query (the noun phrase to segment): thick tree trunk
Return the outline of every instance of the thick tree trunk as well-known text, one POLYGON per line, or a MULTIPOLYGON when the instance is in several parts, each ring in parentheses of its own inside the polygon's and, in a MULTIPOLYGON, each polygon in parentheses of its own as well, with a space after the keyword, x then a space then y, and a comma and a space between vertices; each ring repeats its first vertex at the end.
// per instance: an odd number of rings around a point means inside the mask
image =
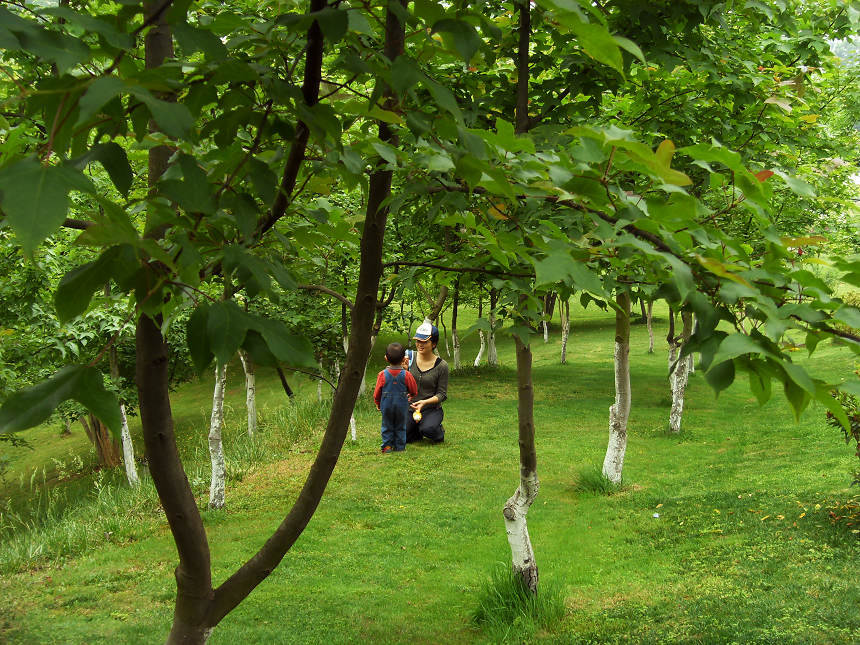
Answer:
POLYGON ((455 370, 461 368, 461 351, 460 342, 457 329, 457 323, 459 300, 459 280, 456 280, 454 287, 451 323, 451 330, 453 350, 453 361, 455 370))
POLYGON ((495 367, 499 365, 497 350, 495 340, 495 325, 496 321, 495 310, 498 298, 498 290, 492 289, 490 293, 490 311, 489 316, 490 330, 488 334, 487 349, 487 357, 488 365, 495 367))
POLYGON ((561 364, 566 364, 566 354, 570 331, 570 315, 569 298, 565 298, 561 303, 561 330, 562 334, 561 347, 561 364))
POLYGON ((691 356, 680 357, 683 347, 689 339, 692 333, 692 313, 688 311, 682 311, 681 316, 683 326, 680 343, 674 344, 676 359, 672 365, 674 369, 670 379, 672 398, 672 406, 670 412, 670 433, 680 433, 683 412, 685 393, 689 378, 689 370, 691 362, 691 356))
POLYGON ((614 359, 615 387, 615 403, 610 407, 609 422, 609 441, 602 471, 604 476, 614 483, 621 483, 623 466, 627 442, 627 425, 631 403, 629 356, 630 314, 630 297, 627 292, 619 291, 615 299, 621 311, 616 311, 616 329, 614 359))
POLYGON ((222 433, 224 422, 224 415, 223 411, 226 382, 226 375, 227 365, 216 365, 212 410, 208 438, 211 466, 211 475, 209 507, 217 509, 223 508, 225 503, 226 473, 226 464, 223 450, 222 433))
POLYGON ((647 304, 646 313, 646 319, 647 327, 649 338, 649 354, 654 354, 654 343, 653 320, 653 301, 649 300, 647 304))

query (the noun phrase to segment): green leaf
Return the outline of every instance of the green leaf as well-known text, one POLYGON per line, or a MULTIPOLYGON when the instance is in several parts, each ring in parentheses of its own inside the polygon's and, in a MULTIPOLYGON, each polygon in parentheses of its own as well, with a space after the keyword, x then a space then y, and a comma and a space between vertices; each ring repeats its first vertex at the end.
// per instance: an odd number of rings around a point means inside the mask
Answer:
POLYGON ((103 76, 96 79, 88 88, 78 103, 79 109, 79 116, 74 127, 79 127, 91 119, 106 104, 117 95, 125 91, 126 87, 125 83, 121 80, 113 76, 103 76))
POLYGON ((749 379, 751 391, 758 401, 760 405, 764 405, 770 398, 772 393, 770 376, 758 370, 753 369, 749 373, 749 379))
POLYGON ((202 52, 209 60, 218 61, 226 59, 228 54, 226 47, 218 36, 209 31, 191 26, 184 22, 170 24, 173 34, 185 54, 196 52, 202 52))
POLYGON ((232 301, 219 301, 209 306, 206 333, 211 350, 219 364, 226 364, 233 357, 244 340, 245 334, 248 328, 248 316, 241 311, 236 303, 232 301))
POLYGON ((808 183, 781 171, 775 168, 773 172, 782 179, 793 192, 801 196, 808 197, 816 197, 815 189, 808 183))
POLYGON ((576 35, 578 43, 586 53, 596 60, 613 68, 623 76, 623 60, 618 43, 604 26, 596 23, 587 23, 580 20, 573 14, 568 14, 572 17, 564 22, 576 35))
POLYGON ((120 247, 110 247, 97 260, 82 265, 66 273, 60 282, 54 296, 54 303, 60 323, 64 323, 82 314, 87 308, 94 293, 103 287, 111 278, 116 261, 120 256, 120 247))
POLYGON ((142 88, 135 88, 130 91, 145 104, 156 123, 163 132, 176 139, 185 138, 193 125, 194 120, 188 108, 184 105, 158 99, 142 88))
POLYGON ((469 23, 459 20, 446 18, 435 23, 431 29, 431 33, 438 32, 448 34, 452 41, 456 50, 468 65, 480 46, 481 40, 475 28, 469 23))
POLYGON ((391 66, 390 73, 390 85, 399 95, 403 95, 413 86, 423 79, 420 71, 406 55, 400 55, 394 61, 391 66))
POLYGON ((643 53, 636 43, 624 37, 615 35, 611 37, 619 46, 629 52, 645 65, 646 60, 643 53))
POLYGON ((0 434, 18 431, 36 426, 46 421, 57 406, 64 401, 71 399, 77 400, 105 424, 111 431, 115 438, 119 438, 121 430, 121 419, 118 401, 113 393, 105 390, 101 373, 94 368, 78 365, 71 365, 63 368, 49 379, 30 388, 16 392, 7 398, 0 410, 0 434))
POLYGON ((735 375, 735 369, 733 361, 727 360, 714 365, 706 372, 705 377, 709 384, 715 391, 717 395, 733 383, 735 375))
POLYGON ((422 82, 436 104, 443 109, 449 112, 459 123, 464 119, 454 96, 447 88, 427 77, 424 77, 422 82))
POLYGON ((342 39, 348 30, 349 24, 349 20, 346 11, 331 7, 327 7, 321 11, 313 13, 313 17, 317 20, 328 44, 334 43, 342 39))
POLYGON ((751 354, 756 357, 762 355, 770 355, 770 352, 758 342, 749 336, 741 333, 732 333, 723 339, 713 359, 714 363, 718 363, 744 355, 751 354))
POLYGON ((115 187, 123 196, 127 196, 132 184, 134 175, 125 150, 115 142, 107 142, 95 146, 84 155, 70 162, 76 166, 82 166, 94 161, 100 162, 108 174, 115 187))
POLYGON ((316 362, 312 345, 305 337, 292 334, 283 322, 249 315, 248 325, 262 336, 272 354, 280 361, 295 366, 316 367, 316 362))
POLYGON ((204 303, 197 306, 193 311, 186 324, 186 340, 192 362, 198 374, 202 374, 210 364, 213 356, 209 343, 208 330, 208 315, 209 305, 204 303))
POLYGON ((32 157, 0 169, 0 206, 28 255, 43 240, 56 231, 62 224, 67 216, 69 203, 68 194, 72 189, 91 193, 96 192, 90 180, 78 170, 69 166, 43 166, 32 157))

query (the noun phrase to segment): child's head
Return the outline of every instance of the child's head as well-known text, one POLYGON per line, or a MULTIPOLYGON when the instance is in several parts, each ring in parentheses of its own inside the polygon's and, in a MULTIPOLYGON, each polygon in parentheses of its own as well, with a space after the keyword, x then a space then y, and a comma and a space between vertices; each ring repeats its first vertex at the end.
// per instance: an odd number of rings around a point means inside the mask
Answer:
POLYGON ((385 354, 386 360, 392 365, 402 365, 404 358, 405 350, 402 344, 394 342, 388 345, 385 354))

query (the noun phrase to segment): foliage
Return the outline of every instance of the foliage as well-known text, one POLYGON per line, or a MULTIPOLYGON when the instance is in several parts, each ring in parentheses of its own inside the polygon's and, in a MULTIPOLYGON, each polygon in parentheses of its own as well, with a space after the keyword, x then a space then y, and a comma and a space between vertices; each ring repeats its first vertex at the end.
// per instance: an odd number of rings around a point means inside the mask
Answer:
MULTIPOLYGON (((836 419, 832 412, 827 411, 826 416, 828 425, 836 428, 842 432, 846 443, 854 442, 856 447, 855 454, 860 460, 860 400, 854 395, 843 392, 835 392, 834 397, 838 399, 839 403, 846 412, 849 420, 849 426, 846 427, 836 419)), ((854 472, 855 484, 860 484, 860 467, 854 472)))

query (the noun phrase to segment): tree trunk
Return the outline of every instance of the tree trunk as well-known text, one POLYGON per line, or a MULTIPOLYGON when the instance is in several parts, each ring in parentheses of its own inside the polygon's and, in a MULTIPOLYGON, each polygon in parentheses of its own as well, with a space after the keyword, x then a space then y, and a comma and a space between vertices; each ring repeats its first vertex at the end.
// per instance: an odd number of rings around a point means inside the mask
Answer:
POLYGON ((457 329, 457 323, 459 299, 459 280, 455 281, 452 306, 451 331, 453 350, 453 361, 455 370, 461 368, 461 351, 460 342, 457 329))
POLYGON ((321 357, 318 361, 318 364, 321 378, 317 382, 317 388, 318 402, 322 403, 323 399, 322 390, 322 380, 325 374, 323 363, 321 357))
POLYGON ((553 315, 556 298, 555 292, 550 292, 545 295, 544 300, 544 316, 542 323, 544 343, 549 343, 549 322, 553 315))
MULTIPOLYGON (((689 378, 690 355, 677 359, 673 364, 673 375, 670 379, 672 398, 672 406, 670 412, 670 432, 677 434, 681 429, 685 393, 689 378)), ((681 316, 683 326, 680 343, 674 345, 676 357, 681 355, 683 347, 689 339, 692 333, 692 313, 688 311, 682 311, 681 316)))
MULTIPOLYGON (((121 443, 123 458, 127 480, 130 486, 134 487, 139 486, 140 482, 136 467, 133 444, 131 438, 128 423, 125 405, 122 401, 120 404, 121 424, 121 443)), ((115 385, 119 385, 119 369, 116 345, 112 343, 108 353, 111 378, 115 385)), ((104 286, 104 294, 109 297, 111 292, 109 283, 104 286)))
POLYGON ((561 355, 561 364, 566 364, 566 353, 570 330, 570 315, 569 298, 565 298, 561 303, 561 324, 562 328, 561 355))
POLYGON ((118 466, 121 462, 121 451, 119 443, 113 439, 107 427, 96 417, 91 412, 85 416, 80 418, 81 423, 85 430, 87 436, 95 448, 98 462, 101 467, 106 468, 112 468, 118 466))
POLYGON ((244 370, 246 386, 247 431, 249 436, 253 436, 257 430, 256 388, 255 366, 251 357, 246 351, 239 349, 239 356, 244 370))
POLYGON ((527 526, 527 514, 540 489, 536 469, 536 450, 534 440, 534 428, 533 411, 534 395, 531 374, 531 365, 532 357, 529 345, 523 344, 519 337, 515 337, 517 360, 518 388, 518 416, 520 459, 520 482, 515 492, 507 501, 503 510, 508 540, 511 549, 513 569, 531 591, 536 592, 538 585, 538 570, 527 526))
POLYGON ((125 404, 121 402, 120 406, 121 422, 121 443, 123 455, 123 461, 128 482, 132 487, 136 487, 140 485, 140 481, 136 466, 133 445, 130 434, 125 404))
POLYGON ((487 357, 488 365, 495 367, 499 365, 496 345, 495 340, 495 322, 496 324, 495 310, 498 299, 498 290, 491 288, 490 297, 490 311, 489 316, 490 330, 488 334, 487 353, 487 357))
POLYGON ((430 310, 426 318, 433 324, 435 325, 438 318, 444 306, 449 290, 447 285, 442 285, 436 298, 434 301, 429 295, 427 295, 430 305, 430 310))
POLYGON ((646 313, 646 317, 647 327, 649 338, 649 354, 654 354, 654 343, 653 320, 653 301, 649 300, 647 304, 646 313))
POLYGON ((218 509, 223 508, 225 503, 226 469, 222 439, 222 432, 224 424, 223 417, 223 409, 226 384, 226 364, 220 365, 216 364, 213 401, 208 440, 211 464, 211 478, 209 504, 210 508, 218 509))
POLYGON ((283 370, 280 366, 277 366, 276 369, 283 388, 285 393, 289 399, 293 399, 295 395, 290 386, 287 380, 283 370))
POLYGON ((62 420, 63 420, 64 428, 62 432, 62 436, 71 436, 71 420, 67 417, 63 417, 62 420))
POLYGON ((614 357, 615 391, 615 403, 610 407, 609 440, 602 471, 604 476, 614 483, 620 483, 622 479, 622 472, 627 440, 627 425, 631 403, 629 356, 630 314, 630 297, 627 292, 619 291, 615 299, 621 311, 616 311, 616 331, 614 357))
POLYGON ((442 336, 444 336, 446 357, 450 358, 451 354, 449 340, 446 326, 444 320, 444 314, 440 312, 439 321, 439 325, 442 329, 442 336))

